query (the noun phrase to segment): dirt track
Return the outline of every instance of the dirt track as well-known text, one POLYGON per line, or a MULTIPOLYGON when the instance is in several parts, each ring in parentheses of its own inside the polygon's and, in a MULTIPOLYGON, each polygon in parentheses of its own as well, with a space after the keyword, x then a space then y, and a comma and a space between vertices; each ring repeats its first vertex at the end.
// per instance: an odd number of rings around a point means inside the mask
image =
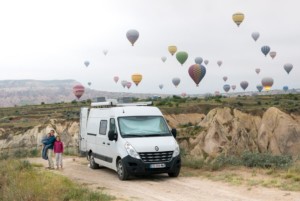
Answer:
MULTIPOLYGON (((155 175, 150 177, 134 178, 128 181, 120 181, 117 176, 116 172, 105 168, 95 170, 89 169, 86 158, 75 158, 75 162, 72 158, 64 158, 64 164, 65 168, 62 170, 50 170, 64 175, 77 182, 85 184, 94 189, 101 189, 106 193, 113 195, 119 200, 132 200, 155 201, 161 200, 166 201, 203 201, 217 200, 220 201, 279 201, 283 200, 294 201, 300 201, 300 192, 291 192, 274 189, 259 187, 253 187, 249 190, 248 186, 233 186, 225 183, 212 181, 198 177, 187 177, 169 178, 167 174, 155 175)), ((48 162, 39 158, 30 159, 30 162, 41 163, 46 167, 48 162)))

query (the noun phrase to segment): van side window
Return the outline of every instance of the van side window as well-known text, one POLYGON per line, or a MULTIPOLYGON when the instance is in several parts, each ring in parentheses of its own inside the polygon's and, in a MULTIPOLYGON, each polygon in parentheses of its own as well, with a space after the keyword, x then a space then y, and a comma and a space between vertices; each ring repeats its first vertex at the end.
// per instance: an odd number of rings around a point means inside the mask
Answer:
POLYGON ((106 135, 107 127, 107 120, 102 120, 100 121, 99 134, 104 135, 106 135))
POLYGON ((109 129, 110 131, 114 131, 115 134, 116 132, 115 120, 116 119, 112 118, 110 120, 110 128, 109 129))

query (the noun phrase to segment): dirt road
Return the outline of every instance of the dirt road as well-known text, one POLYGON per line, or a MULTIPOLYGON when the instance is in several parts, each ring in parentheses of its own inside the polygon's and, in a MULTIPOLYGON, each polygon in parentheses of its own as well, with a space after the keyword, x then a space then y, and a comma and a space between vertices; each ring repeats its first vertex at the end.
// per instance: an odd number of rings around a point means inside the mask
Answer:
MULTIPOLYGON (((169 178, 166 174, 158 175, 154 175, 150 177, 136 178, 126 181, 120 181, 117 176, 116 172, 105 168, 95 170, 89 169, 86 158, 75 158, 75 162, 72 158, 64 158, 64 164, 65 168, 62 170, 49 170, 66 176, 71 179, 95 189, 102 189, 105 193, 116 196, 117 200, 150 201, 203 201, 209 201, 213 200, 224 201, 281 201, 285 200, 290 201, 300 201, 300 192, 291 192, 274 189, 259 187, 253 187, 250 189, 246 186, 234 186, 221 182, 212 181, 199 177, 187 177, 169 178)), ((48 162, 39 158, 35 158, 29 161, 36 163, 41 163, 46 167, 48 162)))

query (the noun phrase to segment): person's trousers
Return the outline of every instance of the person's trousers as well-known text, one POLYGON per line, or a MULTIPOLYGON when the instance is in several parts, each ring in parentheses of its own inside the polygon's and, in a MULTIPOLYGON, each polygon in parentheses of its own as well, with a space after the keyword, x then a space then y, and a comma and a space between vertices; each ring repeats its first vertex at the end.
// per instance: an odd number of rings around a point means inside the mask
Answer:
POLYGON ((57 167, 61 166, 62 167, 63 166, 62 159, 62 153, 56 153, 55 157, 56 159, 56 165, 57 167))
POLYGON ((50 168, 54 168, 54 163, 52 158, 53 154, 53 149, 48 149, 47 152, 48 159, 48 163, 50 168))

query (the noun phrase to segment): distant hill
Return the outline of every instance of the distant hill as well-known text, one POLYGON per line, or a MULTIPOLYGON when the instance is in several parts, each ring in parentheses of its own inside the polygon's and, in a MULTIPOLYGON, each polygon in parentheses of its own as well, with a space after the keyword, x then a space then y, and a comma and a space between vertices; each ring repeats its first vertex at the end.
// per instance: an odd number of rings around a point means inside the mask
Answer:
MULTIPOLYGON (((69 102, 76 99, 73 93, 73 85, 80 83, 75 80, 48 80, 44 81, 38 80, 2 80, 0 83, 0 107, 7 107, 16 105, 20 105, 41 104, 42 102, 47 103, 65 102, 69 102)), ((86 87, 84 95, 79 100, 91 99, 97 97, 117 98, 124 96, 129 96, 139 98, 146 98, 153 95, 149 94, 143 94, 115 92, 99 91, 90 89, 86 87)))

